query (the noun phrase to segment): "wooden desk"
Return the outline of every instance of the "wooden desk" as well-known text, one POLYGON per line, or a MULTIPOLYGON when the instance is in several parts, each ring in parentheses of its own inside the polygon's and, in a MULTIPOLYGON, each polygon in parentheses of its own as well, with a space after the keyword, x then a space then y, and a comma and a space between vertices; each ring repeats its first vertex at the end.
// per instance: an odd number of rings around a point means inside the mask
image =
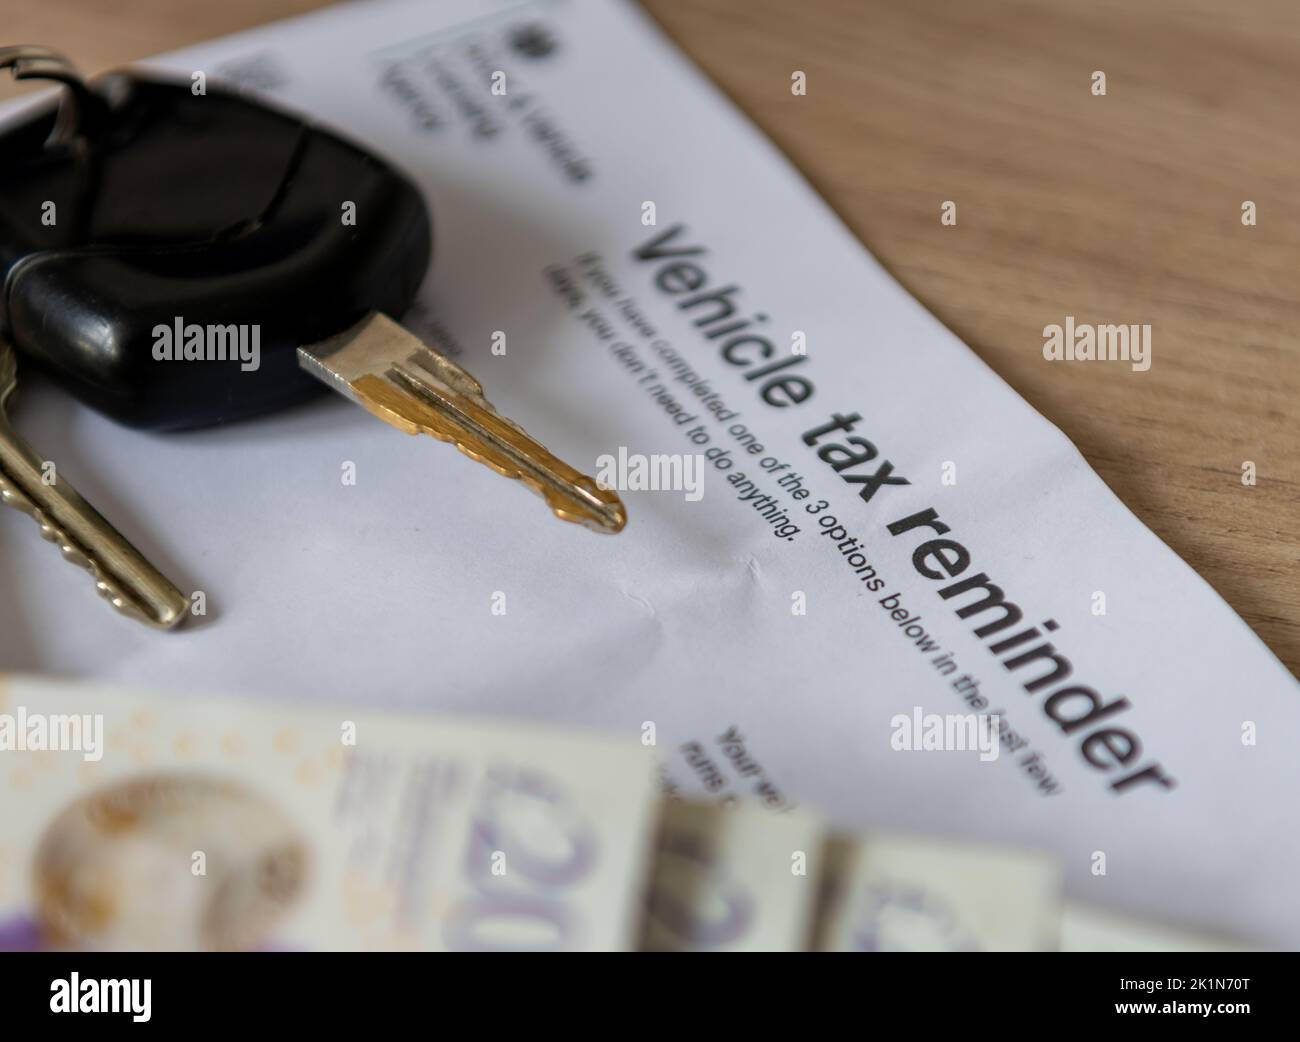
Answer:
MULTIPOLYGON (((1217 589, 1291 668, 1300 674, 1300 93, 1300 5, 1286 0, 907 0, 645 0, 648 8, 675 39, 786 151, 879 259, 1033 405, 1067 434, 1116 493, 1217 589), (1154 365, 1144 374, 1123 365, 1047 363, 1042 357, 1043 327, 1070 314, 1080 322, 1151 324, 1154 365), (807 73, 807 96, 789 91, 795 69, 807 73), (957 203, 957 225, 940 224, 943 201, 957 203), (1256 203, 1258 225, 1242 226, 1241 205, 1256 203), (1108 77, 1105 97, 1090 92, 1095 69, 1108 77), (1242 485, 1242 462, 1255 462, 1258 484, 1242 485)), ((7 42, 39 42, 62 48, 90 72, 320 6, 313 0, 40 0, 0 0, 0 31, 7 42)))

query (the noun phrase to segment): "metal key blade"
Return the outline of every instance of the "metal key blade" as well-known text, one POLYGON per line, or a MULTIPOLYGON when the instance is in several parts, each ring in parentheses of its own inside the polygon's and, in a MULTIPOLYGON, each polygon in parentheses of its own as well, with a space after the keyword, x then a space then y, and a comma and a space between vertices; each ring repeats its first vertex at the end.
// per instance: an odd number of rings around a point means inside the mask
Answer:
POLYGON ((12 347, 0 338, 0 501, 29 515, 39 524, 43 538, 57 545, 65 558, 93 574, 97 590, 118 612, 157 628, 172 628, 185 617, 188 599, 61 477, 49 484, 44 481, 43 461, 15 432, 3 410, 16 385, 16 359, 12 347))
POLYGON ((543 497, 557 517, 605 533, 618 533, 626 523, 626 510, 617 495, 551 454, 516 424, 499 414, 483 395, 481 385, 470 374, 382 314, 373 313, 351 330, 319 344, 299 348, 300 366, 396 428, 410 434, 425 433, 454 444, 463 453, 507 477, 518 480, 543 497))

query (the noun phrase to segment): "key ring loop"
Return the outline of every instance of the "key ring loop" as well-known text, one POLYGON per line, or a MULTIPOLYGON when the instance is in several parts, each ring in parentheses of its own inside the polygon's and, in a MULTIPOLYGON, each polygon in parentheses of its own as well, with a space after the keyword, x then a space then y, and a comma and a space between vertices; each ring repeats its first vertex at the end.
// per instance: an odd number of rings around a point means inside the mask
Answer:
POLYGON ((8 67, 16 80, 43 79, 58 82, 68 89, 62 97, 55 125, 46 144, 50 146, 67 144, 79 136, 89 136, 93 129, 94 118, 101 106, 99 99, 91 92, 71 61, 59 52, 40 45, 23 44, 0 47, 0 71, 8 67))

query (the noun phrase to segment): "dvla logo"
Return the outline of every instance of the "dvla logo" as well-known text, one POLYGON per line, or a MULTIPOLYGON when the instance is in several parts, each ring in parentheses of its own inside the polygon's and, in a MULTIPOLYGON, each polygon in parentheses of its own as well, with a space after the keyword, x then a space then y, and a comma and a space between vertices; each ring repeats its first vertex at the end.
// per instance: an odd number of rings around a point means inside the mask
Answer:
POLYGON ((131 1013, 133 1022, 148 1022, 151 1016, 151 979, 81 979, 79 973, 73 972, 69 979, 57 978, 51 984, 50 1010, 55 1013, 131 1013))

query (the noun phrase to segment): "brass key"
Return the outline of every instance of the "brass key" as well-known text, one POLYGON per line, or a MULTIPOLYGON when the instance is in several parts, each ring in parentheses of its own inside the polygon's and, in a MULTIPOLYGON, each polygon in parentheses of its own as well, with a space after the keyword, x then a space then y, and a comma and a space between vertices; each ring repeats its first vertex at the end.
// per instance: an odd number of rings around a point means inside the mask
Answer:
POLYGON ((483 394, 483 388, 472 375, 381 313, 371 313, 352 329, 329 340, 298 348, 299 366, 395 428, 409 434, 425 433, 443 441, 454 443, 462 453, 505 476, 519 481, 543 498, 556 517, 602 533, 617 534, 626 524, 626 511, 619 497, 546 450, 516 423, 500 415, 483 394))
POLYGON ((4 410, 17 385, 16 355, 8 342, 0 337, 0 500, 28 514, 39 524, 43 538, 57 545, 66 559, 92 572, 98 592, 120 613, 159 628, 171 628, 183 619, 188 602, 185 596, 156 569, 61 476, 48 484, 44 479, 42 459, 16 434, 4 410))

